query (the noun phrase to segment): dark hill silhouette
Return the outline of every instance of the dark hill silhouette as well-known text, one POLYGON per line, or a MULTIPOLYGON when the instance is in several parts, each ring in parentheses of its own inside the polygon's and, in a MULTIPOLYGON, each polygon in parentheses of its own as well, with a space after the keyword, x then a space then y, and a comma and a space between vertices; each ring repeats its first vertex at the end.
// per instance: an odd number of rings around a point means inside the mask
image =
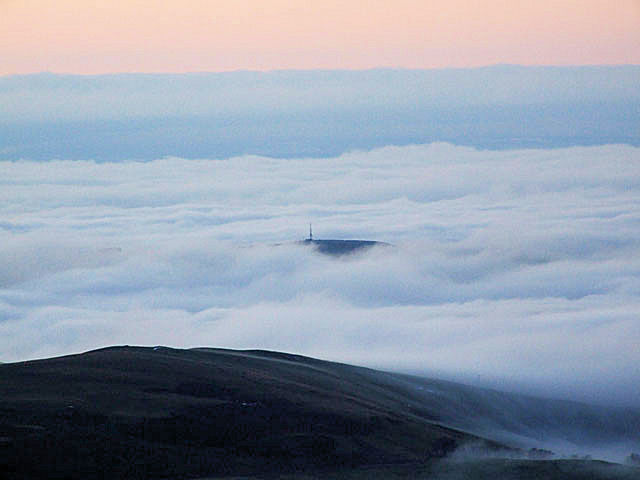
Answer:
POLYGON ((298 243, 300 243, 314 248, 321 253, 334 256, 340 256, 347 255, 359 252, 363 252, 375 246, 391 246, 390 244, 383 242, 367 240, 350 240, 328 239, 307 239, 305 240, 298 243))
MULTIPOLYGON (((519 402, 528 409, 523 397, 487 392, 457 384, 386 373, 284 353, 257 351, 237 351, 206 348, 183 350, 161 347, 113 347, 71 356, 0 365, 0 479, 44 478, 216 478, 241 475, 259 478, 305 475, 309 478, 367 478, 378 475, 387 478, 470 478, 445 476, 473 472, 473 478, 583 478, 587 471, 592 479, 637 479, 640 470, 598 462, 485 459, 469 463, 442 459, 459 451, 544 457, 547 452, 517 449, 471 433, 481 422, 485 427, 499 424, 504 431, 519 431, 501 410, 519 402)), ((581 405, 572 403, 571 412, 588 426, 595 421, 601 429, 616 430, 602 422, 607 416, 581 418, 581 405)), ((531 421, 558 422, 553 401, 531 421)), ((637 419, 629 418, 628 427, 634 429, 637 419)))

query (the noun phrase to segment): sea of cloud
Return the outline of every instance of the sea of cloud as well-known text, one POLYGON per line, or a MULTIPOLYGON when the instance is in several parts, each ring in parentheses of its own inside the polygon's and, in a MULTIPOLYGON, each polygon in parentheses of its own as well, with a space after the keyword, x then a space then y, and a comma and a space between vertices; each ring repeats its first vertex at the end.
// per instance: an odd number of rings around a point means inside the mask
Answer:
POLYGON ((640 182, 640 148, 622 145, 544 150, 483 151, 446 144, 431 144, 353 152, 334 158, 277 159, 249 156, 221 160, 166 158, 148 162, 95 163, 90 161, 0 162, 0 361, 15 361, 71 353, 114 344, 130 344, 275 349, 392 370, 435 375, 500 388, 576 399, 640 406, 640 182), (295 242, 307 236, 309 222, 313 222, 315 237, 373 239, 394 244, 349 257, 327 257, 295 242))

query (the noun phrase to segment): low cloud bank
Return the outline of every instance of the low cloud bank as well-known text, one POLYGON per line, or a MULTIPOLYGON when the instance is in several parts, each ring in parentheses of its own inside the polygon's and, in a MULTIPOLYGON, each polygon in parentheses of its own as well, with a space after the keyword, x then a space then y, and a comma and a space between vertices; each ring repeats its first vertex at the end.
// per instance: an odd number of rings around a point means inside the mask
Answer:
POLYGON ((60 75, 48 74, 0 76, 0 160, 21 158, 45 161, 56 159, 91 159, 116 162, 128 159, 154 160, 171 154, 187 158, 221 158, 249 154, 283 158, 303 156, 332 157, 354 149, 371 149, 391 145, 421 144, 440 141, 483 148, 544 148, 622 143, 640 146, 640 91, 638 85, 640 66, 527 67, 502 65, 468 69, 237 72, 185 74, 60 75))
POLYGON ((188 160, 170 158, 144 163, 47 162, 0 162, 0 361, 13 361, 75 352, 112 344, 132 344, 276 349, 393 370, 440 375, 490 386, 575 399, 640 406, 638 366, 640 359, 640 148, 618 145, 550 150, 482 151, 442 144, 389 148, 320 159, 280 159, 240 157, 223 160, 188 160), (292 243, 305 237, 310 220, 316 237, 376 239, 396 245, 337 260, 292 243))

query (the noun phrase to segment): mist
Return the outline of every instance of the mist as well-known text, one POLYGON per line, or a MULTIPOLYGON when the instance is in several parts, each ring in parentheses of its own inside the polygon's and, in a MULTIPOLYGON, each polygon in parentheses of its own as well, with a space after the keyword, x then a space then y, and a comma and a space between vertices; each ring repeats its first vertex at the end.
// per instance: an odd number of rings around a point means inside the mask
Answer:
POLYGON ((256 156, 193 160, 171 157, 146 162, 34 161, 0 162, 0 361, 8 362, 73 353, 113 344, 128 344, 273 349, 401 372, 431 375, 499 389, 608 404, 639 407, 640 322, 640 148, 624 145, 551 149, 490 151, 438 143, 349 152, 336 157, 279 159, 256 156), (316 238, 356 238, 391 242, 392 248, 375 248, 349 257, 333 258, 294 242, 307 236, 310 221, 316 238))
POLYGON ((249 154, 286 158, 336 156, 355 149, 369 150, 390 145, 422 144, 438 141, 489 149, 546 148, 617 143, 640 145, 640 134, 636 126, 640 123, 639 66, 539 67, 501 65, 470 69, 409 70, 383 69, 360 71, 293 71, 172 74, 62 75, 47 74, 0 76, 0 160, 92 159, 97 161, 150 160, 175 155, 187 158, 225 158, 249 154))

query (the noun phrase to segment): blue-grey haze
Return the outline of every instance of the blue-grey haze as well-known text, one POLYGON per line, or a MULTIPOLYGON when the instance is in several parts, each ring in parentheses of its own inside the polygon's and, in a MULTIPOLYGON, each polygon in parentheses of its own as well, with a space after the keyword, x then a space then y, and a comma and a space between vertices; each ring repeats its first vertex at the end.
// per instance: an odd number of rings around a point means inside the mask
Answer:
POLYGON ((556 67, 524 67, 507 65, 472 69, 333 71, 289 71, 177 74, 128 74, 89 76, 43 74, 0 77, 0 160, 92 159, 97 161, 148 160, 169 156, 188 158, 221 158, 249 154, 288 158, 333 156, 352 150, 443 141, 485 149, 545 148, 616 143, 640 145, 640 66, 556 67))

